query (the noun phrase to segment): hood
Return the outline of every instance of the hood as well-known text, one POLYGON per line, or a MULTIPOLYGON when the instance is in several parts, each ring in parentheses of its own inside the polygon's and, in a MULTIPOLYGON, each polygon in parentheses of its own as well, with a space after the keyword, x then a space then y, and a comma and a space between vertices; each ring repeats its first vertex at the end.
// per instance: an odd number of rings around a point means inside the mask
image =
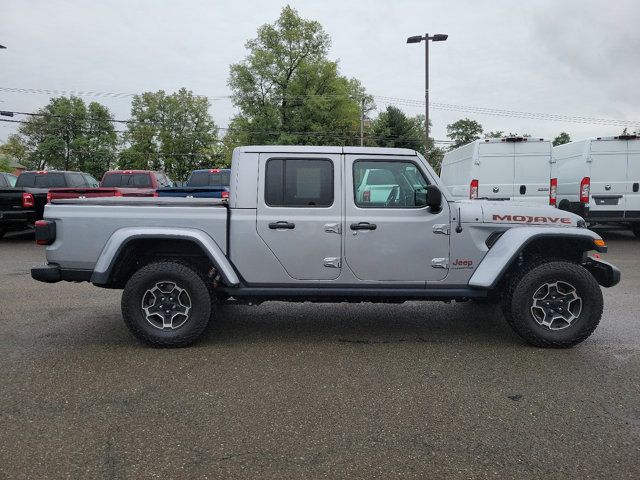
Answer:
POLYGON ((503 224, 559 226, 576 227, 579 221, 583 221, 581 217, 572 213, 552 207, 553 206, 507 201, 467 200, 456 202, 461 210, 461 216, 463 223, 476 222, 503 224))

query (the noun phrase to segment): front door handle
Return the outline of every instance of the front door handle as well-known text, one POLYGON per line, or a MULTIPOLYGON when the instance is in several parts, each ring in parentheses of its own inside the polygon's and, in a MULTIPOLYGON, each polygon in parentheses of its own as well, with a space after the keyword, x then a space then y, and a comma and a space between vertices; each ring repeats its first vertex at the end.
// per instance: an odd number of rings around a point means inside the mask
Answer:
POLYGON ((294 229, 296 224, 285 221, 279 221, 277 222, 269 223, 269 225, 268 225, 270 229, 294 229))
POLYGON ((350 225, 351 230, 376 230, 377 226, 376 224, 372 224, 367 222, 361 222, 359 223, 354 223, 350 225))

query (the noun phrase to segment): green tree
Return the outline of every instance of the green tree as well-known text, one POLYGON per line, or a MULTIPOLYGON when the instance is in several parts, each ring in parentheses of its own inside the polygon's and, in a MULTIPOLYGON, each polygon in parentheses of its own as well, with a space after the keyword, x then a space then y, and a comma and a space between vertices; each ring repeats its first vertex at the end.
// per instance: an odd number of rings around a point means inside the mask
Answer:
POLYGON ((109 168, 115 156, 117 145, 117 136, 111 121, 112 117, 107 108, 96 102, 92 102, 88 107, 83 100, 77 97, 57 97, 51 99, 48 105, 41 109, 21 126, 17 137, 10 137, 7 147, 19 161, 24 162, 27 167, 39 169, 52 168, 68 170, 75 170, 79 169, 98 176, 109 168))
POLYGON ((211 166, 215 159, 215 143, 217 139, 217 128, 209 113, 210 103, 207 98, 194 95, 191 91, 181 88, 178 92, 168 95, 164 91, 148 92, 135 96, 132 101, 131 120, 124 138, 126 148, 121 152, 119 164, 121 168, 131 168, 164 170, 175 179, 184 180, 193 169, 211 166))
POLYGON ((0 145, 0 154, 3 154, 7 157, 15 159, 19 163, 24 165, 28 164, 28 149, 22 138, 17 134, 10 134, 4 144, 0 145))
POLYGON ((0 153, 0 172, 12 172, 12 168, 10 167, 10 163, 9 156, 5 154, 0 153))
POLYGON ((569 134, 565 132, 561 132, 558 136, 554 138, 553 142, 552 142, 554 146, 557 146, 565 144, 571 142, 571 139, 569 134))
POLYGON ((361 114, 361 102, 364 98, 365 112, 373 109, 373 101, 359 82, 340 75, 337 63, 326 58, 331 40, 318 22, 301 18, 295 9, 285 6, 275 23, 260 26, 256 37, 246 43, 248 54, 242 62, 231 65, 228 83, 233 93, 232 100, 240 112, 231 122, 231 128, 225 141, 226 145, 251 144, 357 144, 359 140, 359 126, 361 114))
POLYGON ((494 138, 502 138, 504 135, 504 131, 492 131, 484 133, 484 137, 485 139, 494 138))
POLYGON ((447 125, 447 135, 454 142, 450 148, 452 149, 457 148, 471 142, 479 139, 483 131, 483 128, 481 124, 473 120, 465 118, 447 125))

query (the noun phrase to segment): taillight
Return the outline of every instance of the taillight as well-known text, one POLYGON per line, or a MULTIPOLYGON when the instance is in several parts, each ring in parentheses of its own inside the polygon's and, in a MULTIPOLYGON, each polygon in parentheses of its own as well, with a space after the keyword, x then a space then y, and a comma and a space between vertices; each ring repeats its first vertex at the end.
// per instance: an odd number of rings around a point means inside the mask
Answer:
POLYGON ((365 190, 363 193, 363 201, 366 202, 370 202, 371 194, 370 190, 365 190))
POLYGON ((159 195, 157 191, 155 191, 152 196, 155 197, 159 197, 159 195))
POLYGON ((51 192, 48 192, 47 195, 46 199, 47 203, 51 203, 52 197, 52 196, 51 192))
POLYGON ((35 240, 38 245, 49 245, 55 241, 56 233, 56 226, 55 222, 44 220, 37 220, 35 223, 35 240))
POLYGON ((581 182, 580 185, 580 202, 585 204, 589 204, 590 188, 590 177, 584 177, 581 182))
POLYGON ((477 179, 473 179, 470 183, 469 198, 472 199, 478 199, 479 182, 477 179))
POLYGON ((22 195, 22 204, 23 208, 29 208, 34 207, 34 198, 32 194, 31 193, 23 192, 22 195))
POLYGON ((229 192, 227 191, 222 191, 221 194, 221 198, 224 199, 228 199, 229 197, 229 192))
POLYGON ((120 191, 115 191, 114 196, 117 197, 123 197, 123 193, 120 191))
POLYGON ((557 178, 552 178, 550 179, 549 200, 549 205, 556 206, 557 204, 557 187, 558 183, 557 178))

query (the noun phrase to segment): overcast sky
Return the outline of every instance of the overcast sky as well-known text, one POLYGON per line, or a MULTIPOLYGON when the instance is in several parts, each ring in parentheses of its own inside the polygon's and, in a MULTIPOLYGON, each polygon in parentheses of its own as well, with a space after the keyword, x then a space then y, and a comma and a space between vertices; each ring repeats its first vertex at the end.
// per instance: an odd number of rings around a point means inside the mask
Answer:
MULTIPOLYGON (((527 1, 491 0, 395 0, 293 0, 289 2, 305 18, 318 20, 332 39, 330 58, 339 60, 342 74, 360 79, 370 94, 419 100, 424 98, 424 51, 422 45, 406 45, 406 37, 426 32, 450 34, 447 42, 430 44, 431 102, 486 108, 635 121, 640 125, 640 9, 634 0, 531 0, 527 1)), ((0 43, 8 48, 0 51, 0 88, 11 88, 132 93, 162 89, 171 92, 184 86, 198 94, 214 97, 228 95, 227 79, 230 64, 241 60, 247 54, 243 46, 261 24, 274 22, 285 2, 266 0, 223 1, 97 0, 0 0, 0 43)), ((446 125, 464 116, 477 120, 488 130, 502 130, 551 138, 564 129, 576 138, 620 133, 622 127, 509 117, 437 109, 431 108, 434 138, 446 139, 446 125)), ((48 103, 49 95, 29 93, 9 93, 0 90, 0 110, 34 111, 48 103)), ((129 117, 129 98, 83 97, 106 104, 117 119, 129 117)), ((214 100, 211 112, 218 126, 226 126, 235 109, 229 99, 214 100)), ((15 129, 7 123, 0 123, 0 141, 15 129)), ((400 107, 412 116, 424 110, 418 106, 400 107)), ((379 109, 386 105, 378 100, 379 109)))

